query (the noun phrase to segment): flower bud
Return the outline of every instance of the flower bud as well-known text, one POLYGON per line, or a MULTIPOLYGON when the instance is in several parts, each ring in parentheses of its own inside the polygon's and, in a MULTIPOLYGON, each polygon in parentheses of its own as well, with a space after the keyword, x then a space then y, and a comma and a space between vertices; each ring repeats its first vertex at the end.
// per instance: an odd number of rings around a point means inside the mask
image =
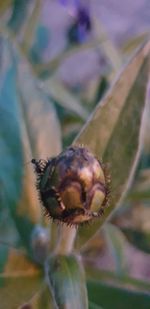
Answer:
POLYGON ((98 160, 94 156, 87 148, 75 146, 71 146, 54 158, 48 159, 47 161, 41 160, 37 161, 33 158, 32 162, 35 166, 35 170, 37 175, 37 186, 42 204, 51 218, 64 222, 70 225, 83 223, 89 221, 93 218, 101 216, 103 214, 104 210, 108 204, 109 188, 109 178, 106 174, 104 165, 98 160))

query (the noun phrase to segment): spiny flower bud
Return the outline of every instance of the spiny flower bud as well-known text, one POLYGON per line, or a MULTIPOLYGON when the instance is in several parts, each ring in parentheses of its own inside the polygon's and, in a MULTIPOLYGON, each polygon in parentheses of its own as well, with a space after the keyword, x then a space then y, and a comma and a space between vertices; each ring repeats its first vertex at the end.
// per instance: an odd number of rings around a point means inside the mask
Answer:
POLYGON ((105 171, 104 165, 93 156, 87 148, 75 146, 71 146, 54 158, 48 159, 47 161, 43 160, 36 161, 34 158, 32 162, 35 166, 35 171, 37 175, 37 186, 42 204, 46 209, 51 218, 64 222, 70 225, 83 223, 89 221, 93 218, 98 217, 102 215, 106 206, 108 205, 109 185, 110 180, 105 171))

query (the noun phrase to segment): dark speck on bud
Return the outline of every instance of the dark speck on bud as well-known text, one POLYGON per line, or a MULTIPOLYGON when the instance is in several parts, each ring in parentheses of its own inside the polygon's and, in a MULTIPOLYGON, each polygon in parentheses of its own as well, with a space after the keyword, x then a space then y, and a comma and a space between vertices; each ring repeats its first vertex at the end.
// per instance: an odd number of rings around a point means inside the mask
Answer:
POLYGON ((109 187, 110 177, 107 175, 105 165, 95 157, 87 148, 79 146, 71 146, 65 150, 56 157, 48 160, 41 160, 37 161, 33 158, 32 162, 35 166, 35 171, 37 175, 37 187, 41 201, 46 210, 47 214, 52 218, 70 225, 77 225, 81 223, 88 222, 94 218, 102 216, 106 207, 108 206, 109 194, 109 187))

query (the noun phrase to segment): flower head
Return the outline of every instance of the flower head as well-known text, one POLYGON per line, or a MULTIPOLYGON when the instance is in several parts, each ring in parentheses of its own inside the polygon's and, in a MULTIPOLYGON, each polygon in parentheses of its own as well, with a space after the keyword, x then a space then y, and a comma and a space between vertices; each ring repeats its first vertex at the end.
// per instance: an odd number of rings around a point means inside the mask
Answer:
POLYGON ((103 213, 105 208, 108 203, 109 189, 108 182, 108 178, 105 173, 104 165, 94 157, 94 156, 87 148, 74 146, 68 148, 56 157, 48 160, 49 161, 39 160, 41 161, 32 160, 32 162, 35 166, 35 170, 38 177, 37 185, 41 200, 43 205, 46 209, 48 214, 53 218, 71 225, 74 224, 78 224, 89 221, 93 218, 100 217, 103 213))

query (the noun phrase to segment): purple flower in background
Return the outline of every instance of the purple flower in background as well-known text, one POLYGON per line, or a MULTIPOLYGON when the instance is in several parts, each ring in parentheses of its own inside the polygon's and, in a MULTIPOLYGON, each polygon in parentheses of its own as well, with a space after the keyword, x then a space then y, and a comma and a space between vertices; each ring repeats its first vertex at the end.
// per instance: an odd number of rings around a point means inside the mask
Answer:
POLYGON ((81 42, 85 40, 88 33, 89 31, 90 33, 91 27, 91 21, 88 9, 85 7, 81 7, 81 5, 78 9, 77 14, 77 19, 76 19, 78 35, 79 37, 79 41, 81 42))
POLYGON ((73 23, 70 28, 68 32, 68 37, 70 42, 73 43, 79 43, 85 41, 87 38, 87 36, 90 31, 92 26, 91 23, 91 19, 89 9, 89 2, 87 1, 84 3, 79 0, 59 0, 62 5, 64 5, 70 15, 74 17, 74 19, 73 23))
POLYGON ((81 26, 83 26, 88 32, 91 28, 91 19, 90 21, 89 10, 88 12, 87 8, 83 7, 79 7, 77 16, 78 22, 81 26))

